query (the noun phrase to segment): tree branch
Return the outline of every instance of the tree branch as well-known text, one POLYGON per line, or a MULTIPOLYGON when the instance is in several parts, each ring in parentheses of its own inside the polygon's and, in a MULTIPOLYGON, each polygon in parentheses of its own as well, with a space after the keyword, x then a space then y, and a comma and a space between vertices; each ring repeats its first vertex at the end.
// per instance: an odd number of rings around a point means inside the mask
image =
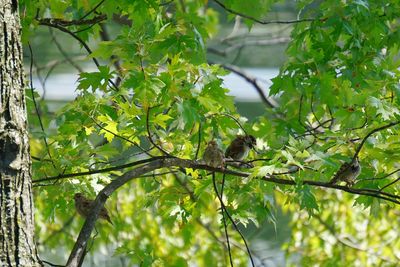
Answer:
POLYGON ((41 117, 39 107, 36 101, 34 92, 33 79, 32 75, 33 57, 33 53, 32 48, 29 42, 28 41, 28 45, 30 53, 30 71, 29 75, 30 83, 30 88, 32 99, 36 113, 39 123, 41 129, 43 134, 43 139, 46 149, 48 155, 51 163, 55 171, 58 171, 51 154, 49 145, 47 141, 46 134, 43 123, 41 117))
MULTIPOLYGON (((43 21, 38 20, 40 26, 41 25, 42 25, 55 28, 59 30, 69 34, 70 35, 75 39, 85 48, 89 55, 92 54, 92 51, 86 42, 85 42, 77 35, 68 29, 59 24, 51 23, 51 21, 41 20, 43 21)), ((115 83, 110 79, 109 80, 108 79, 110 85, 111 84, 110 88, 111 88, 115 91, 119 91, 119 90, 115 83)), ((100 66, 100 64, 98 60, 94 57, 91 58, 98 69, 100 66)), ((123 95, 122 98, 126 101, 127 101, 123 95)))
POLYGON ((68 20, 59 19, 55 18, 49 18, 37 19, 40 25, 57 25, 65 27, 70 26, 89 25, 95 24, 103 21, 107 19, 107 15, 103 14, 90 19, 68 20))
POLYGON ((256 78, 251 76, 252 75, 247 74, 239 68, 233 65, 227 64, 223 64, 222 67, 238 75, 243 78, 248 82, 253 85, 254 89, 255 88, 259 95, 261 99, 265 104, 271 108, 275 108, 278 107, 278 103, 273 99, 267 97, 258 83, 256 78))
POLYGON ((290 37, 280 37, 278 38, 262 40, 246 41, 240 43, 236 42, 233 45, 229 42, 224 42, 229 45, 228 47, 222 50, 219 50, 213 47, 207 48, 207 51, 213 53, 222 57, 225 57, 232 53, 233 51, 242 49, 243 48, 247 48, 251 46, 268 46, 280 44, 286 44, 291 40, 290 37))
POLYGON ((270 24, 290 24, 304 22, 314 21, 316 19, 306 19, 292 20, 282 21, 278 20, 272 21, 264 21, 245 14, 241 13, 230 8, 225 5, 225 4, 218 0, 214 0, 214 2, 218 4, 221 7, 228 12, 253 21, 263 25, 270 24))
MULTIPOLYGON (((77 267, 84 256, 84 249, 89 239, 97 218, 107 199, 112 193, 125 184, 132 180, 152 171, 162 168, 180 167, 185 168, 200 169, 235 175, 241 177, 247 177, 251 174, 225 169, 215 168, 199 163, 195 161, 177 158, 162 157, 160 158, 154 159, 148 163, 127 172, 114 180, 100 191, 95 200, 91 211, 88 215, 77 240, 67 262, 67 267, 77 267)), ((345 187, 347 186, 334 185, 324 182, 305 180, 301 183, 318 187, 331 188, 348 192, 353 194, 369 196, 381 199, 400 205, 399 196, 370 189, 360 189, 345 187)), ((273 175, 260 178, 264 181, 277 184, 290 185, 296 185, 296 182, 292 180, 276 178, 273 175)))
POLYGON ((136 166, 142 164, 148 163, 153 161, 165 158, 168 158, 165 156, 161 156, 157 157, 154 157, 129 163, 121 165, 106 168, 95 170, 83 172, 76 173, 62 174, 55 176, 38 179, 32 181, 32 183, 36 183, 48 181, 57 180, 76 177, 101 173, 109 172, 119 170, 130 167, 136 166))
POLYGON ((368 138, 373 134, 377 132, 391 127, 396 125, 400 123, 400 121, 397 121, 393 122, 383 126, 377 128, 368 133, 363 139, 359 146, 357 148, 355 153, 353 157, 353 160, 355 160, 362 148, 368 138))
POLYGON ((93 8, 82 17, 81 20, 85 19, 87 17, 92 13, 96 11, 96 9, 100 7, 105 1, 106 0, 103 0, 101 1, 93 8))

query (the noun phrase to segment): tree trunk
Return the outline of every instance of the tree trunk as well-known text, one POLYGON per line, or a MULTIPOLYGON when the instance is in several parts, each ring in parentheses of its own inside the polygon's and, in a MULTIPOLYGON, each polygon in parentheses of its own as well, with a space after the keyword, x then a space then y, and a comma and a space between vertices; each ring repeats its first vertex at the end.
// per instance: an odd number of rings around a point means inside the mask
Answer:
POLYGON ((22 58, 23 54, 20 37, 21 28, 16 0, 0 0, 0 266, 41 266, 34 241, 33 205, 31 181, 31 166, 27 128, 27 117, 25 103, 23 63, 22 58))

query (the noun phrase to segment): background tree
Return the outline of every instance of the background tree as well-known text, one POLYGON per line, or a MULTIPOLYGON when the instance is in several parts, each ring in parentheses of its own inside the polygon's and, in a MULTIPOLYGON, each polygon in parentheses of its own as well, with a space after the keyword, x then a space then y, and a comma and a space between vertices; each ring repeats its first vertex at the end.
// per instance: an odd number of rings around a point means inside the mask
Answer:
MULTIPOLYGON (((396 265, 399 257, 398 220, 395 207, 400 201, 398 180, 399 66, 398 53, 400 4, 395 1, 298 1, 296 19, 269 20, 272 1, 121 1, 52 1, 20 1, 24 40, 33 39, 33 33, 45 27, 62 32, 81 46, 97 69, 86 71, 87 65, 76 65, 77 56, 64 59, 80 72, 77 85, 78 97, 55 112, 43 102, 34 109, 39 100, 34 95, 29 103, 33 114, 30 125, 37 217, 37 234, 41 251, 55 248, 72 252, 67 261, 69 266, 79 266, 87 252, 109 250, 125 264, 140 264, 144 266, 185 266, 195 263, 201 266, 227 266, 231 257, 234 265, 246 265, 249 259, 255 265, 266 261, 254 249, 245 247, 241 231, 247 226, 276 221, 276 209, 284 209, 292 215, 292 239, 286 244, 287 264, 361 265, 396 265), (247 46, 286 42, 290 39, 286 59, 267 96, 258 81, 233 65, 247 46), (257 137, 257 154, 251 153, 253 168, 240 170, 212 168, 199 162, 207 142, 213 139, 225 149, 240 131, 257 137), (222 84, 223 68, 207 63, 207 52, 214 54, 209 60, 239 74, 254 86, 264 104, 263 114, 248 123, 238 115, 232 98, 222 84), (329 183, 342 164, 358 157, 363 170, 354 187, 329 183), (96 198, 94 207, 81 229, 82 220, 74 216, 73 196, 77 191, 96 198), (242 31, 242 22, 252 30, 279 24, 289 25, 290 37, 269 35, 265 40, 242 31), (223 38, 207 42, 217 31, 218 14, 216 9, 235 19, 234 29, 223 38), (113 225, 95 221, 107 198, 113 225), (214 181, 210 172, 216 172, 214 181)), ((62 47, 53 34, 55 44, 62 47)), ((33 64, 34 52, 30 57, 33 64)))

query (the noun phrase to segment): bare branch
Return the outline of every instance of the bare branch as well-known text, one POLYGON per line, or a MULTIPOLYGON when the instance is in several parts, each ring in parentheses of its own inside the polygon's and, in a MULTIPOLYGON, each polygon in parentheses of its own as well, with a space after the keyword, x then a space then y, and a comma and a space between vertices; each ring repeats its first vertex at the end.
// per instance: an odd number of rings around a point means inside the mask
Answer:
MULTIPOLYGON (((72 66, 80 73, 84 72, 83 71, 83 69, 72 60, 68 54, 64 50, 61 45, 58 41, 51 27, 49 27, 49 31, 55 44, 59 51, 63 56, 68 63, 72 66)), ((46 80, 50 74, 52 69, 51 69, 46 76, 46 80)))
POLYGON ((107 19, 107 15, 103 14, 90 19, 86 19, 88 20, 82 19, 84 18, 77 20, 69 20, 71 21, 61 19, 53 18, 47 18, 37 19, 40 25, 49 25, 49 24, 53 25, 57 25, 65 27, 70 26, 89 25, 95 24, 103 21, 107 19))
POLYGON ((226 41, 226 42, 229 46, 223 50, 219 50, 215 48, 209 47, 211 48, 207 48, 207 51, 218 55, 222 57, 225 57, 231 54, 233 51, 242 49, 243 48, 253 46, 268 46, 280 44, 286 44, 292 39, 289 37, 278 37, 273 39, 259 40, 248 41, 240 42, 236 42, 232 44, 231 43, 226 41))
POLYGON ((37 117, 38 117, 39 124, 43 134, 43 140, 45 144, 46 150, 49 157, 51 163, 55 171, 57 171, 57 168, 53 160, 50 150, 49 144, 48 144, 44 127, 40 114, 39 107, 36 101, 34 92, 33 81, 32 73, 33 59, 33 52, 30 43, 28 43, 28 45, 30 53, 30 72, 29 76, 30 80, 30 89, 32 97, 32 101, 33 101, 37 117))
POLYGON ((221 7, 230 13, 237 15, 246 19, 248 19, 263 25, 270 24, 290 24, 304 22, 308 22, 316 20, 314 19, 306 19, 292 20, 280 21, 282 20, 268 21, 264 21, 245 14, 233 10, 225 5, 225 4, 218 0, 214 0, 214 2, 218 4, 221 7))
POLYGON ((253 85, 253 86, 256 90, 260 96, 261 100, 268 106, 271 108, 275 108, 278 107, 278 103, 273 99, 268 97, 264 94, 263 90, 258 83, 257 79, 248 74, 247 74, 242 70, 236 66, 227 64, 223 64, 222 67, 240 76, 246 80, 248 82, 253 85))

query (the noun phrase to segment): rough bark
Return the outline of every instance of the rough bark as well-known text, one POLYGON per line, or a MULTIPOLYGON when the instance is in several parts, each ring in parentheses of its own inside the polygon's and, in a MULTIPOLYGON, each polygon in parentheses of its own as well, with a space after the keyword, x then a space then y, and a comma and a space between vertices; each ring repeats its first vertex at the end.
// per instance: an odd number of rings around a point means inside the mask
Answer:
POLYGON ((34 241, 33 203, 31 181, 31 166, 27 128, 27 117, 25 104, 24 81, 24 76, 22 58, 23 54, 20 37, 21 29, 16 0, 0 0, 0 266, 41 266, 34 241))

